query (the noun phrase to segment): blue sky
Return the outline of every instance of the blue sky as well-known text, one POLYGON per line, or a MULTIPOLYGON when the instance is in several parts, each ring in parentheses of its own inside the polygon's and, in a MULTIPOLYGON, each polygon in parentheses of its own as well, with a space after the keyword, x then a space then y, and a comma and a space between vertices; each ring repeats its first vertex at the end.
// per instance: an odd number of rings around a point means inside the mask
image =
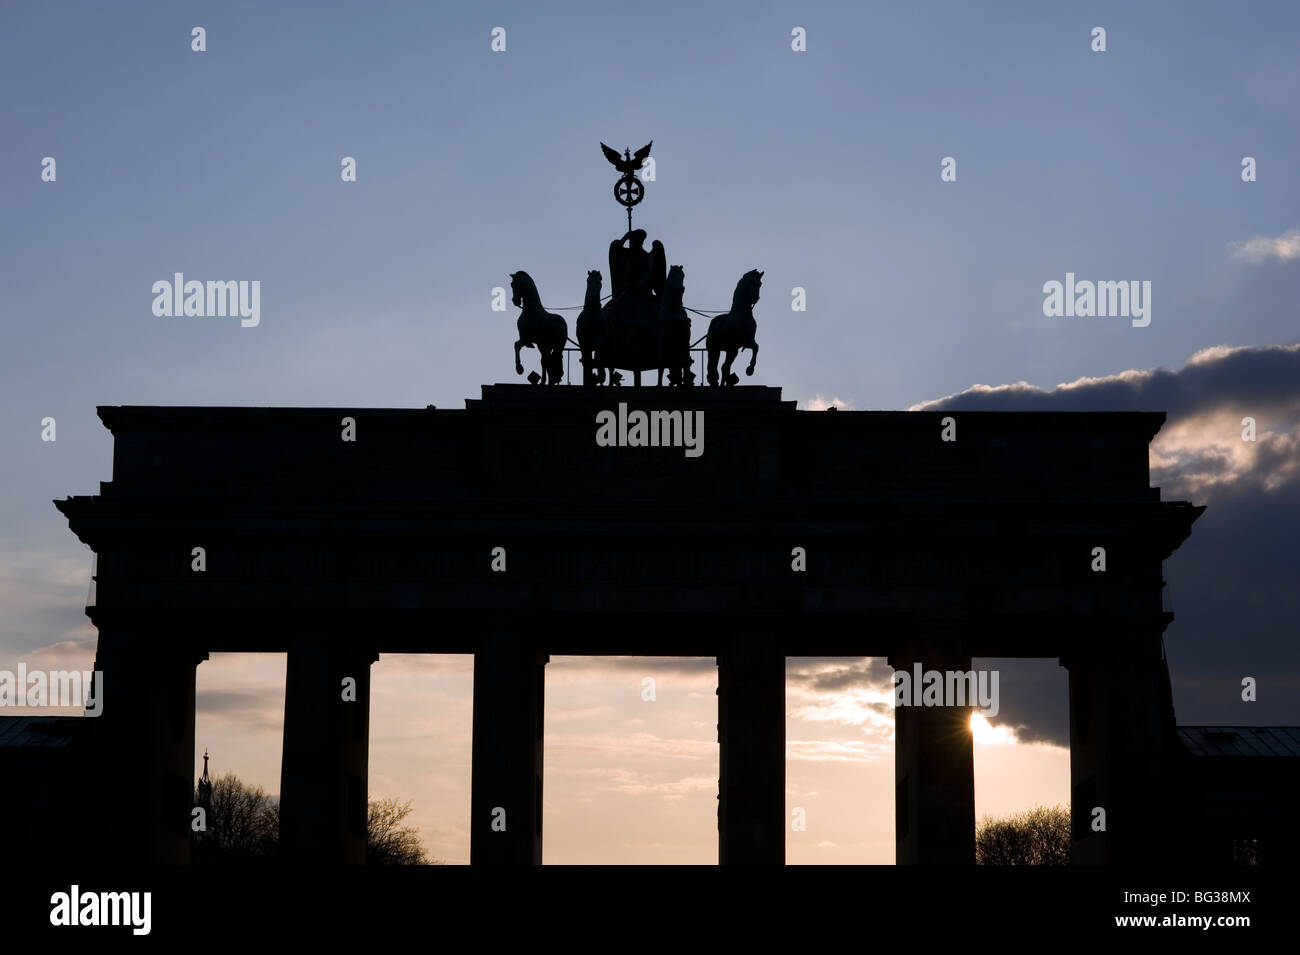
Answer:
MULTIPOLYGON (((899 409, 956 394, 975 384, 1053 386, 1134 369, 1181 368, 1196 351, 1220 345, 1250 348, 1296 343, 1300 256, 1233 256, 1233 243, 1281 237, 1299 225, 1300 7, 1290 3, 1012 4, 504 4, 0 3, 0 275, 0 432, 6 439, 0 469, 0 661, 88 635, 82 609, 90 558, 49 502, 111 477, 111 439, 93 412, 101 404, 459 406, 485 382, 513 380, 514 311, 491 312, 491 292, 519 268, 531 272, 548 307, 580 304, 588 268, 606 269, 606 244, 626 227, 598 142, 635 148, 653 138, 658 173, 635 217, 686 271, 687 306, 724 309, 742 272, 765 269, 755 384, 780 385, 804 407, 817 395, 859 409, 899 409), (1140 330, 1119 319, 1045 319, 1041 285, 1070 271, 1081 278, 1152 281, 1152 324, 1140 330), (246 330, 235 319, 155 318, 151 284, 180 270, 190 278, 261 280, 261 325, 246 330), (358 182, 340 181, 341 157, 357 158, 358 182), (1258 182, 1241 182, 1241 157, 1257 158, 1258 182), (57 418, 58 442, 39 441, 44 416, 57 418), (957 159, 957 182, 940 182, 942 157, 957 159), (56 157, 57 182, 40 181, 42 157, 56 157), (1107 52, 1090 50, 1092 27, 1106 27, 1107 52), (807 29, 807 53, 790 50, 793 27, 807 29), (191 51, 191 27, 205 27, 207 52, 191 51), (807 289, 807 312, 790 310, 793 287, 807 289), (506 28, 507 51, 490 51, 495 26, 506 28)), ((1166 497, 1241 493, 1225 503, 1280 527, 1275 481, 1206 484, 1179 470, 1166 497)), ((1269 398, 1256 398, 1281 473, 1293 474, 1298 403, 1283 379, 1269 398)), ((1211 580, 1212 554, 1194 549, 1213 509, 1171 566, 1211 580)), ((1286 601, 1273 617, 1252 618, 1278 667, 1276 635, 1297 623, 1286 601)), ((1186 707, 1221 720, 1233 715, 1189 692, 1186 707)), ((1295 548, 1279 541, 1266 564, 1294 567, 1295 548)), ((1274 698, 1271 720, 1300 721, 1274 698)))

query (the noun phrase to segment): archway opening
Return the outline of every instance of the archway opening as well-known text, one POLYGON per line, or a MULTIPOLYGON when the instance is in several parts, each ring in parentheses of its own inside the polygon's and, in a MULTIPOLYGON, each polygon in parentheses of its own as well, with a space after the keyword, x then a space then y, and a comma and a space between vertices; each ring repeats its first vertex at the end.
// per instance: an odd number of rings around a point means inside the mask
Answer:
POLYGON ((714 658, 552 656, 546 668, 543 801, 544 813, 543 861, 548 864, 713 864, 717 862, 717 804, 719 764, 717 737, 717 668, 714 658))

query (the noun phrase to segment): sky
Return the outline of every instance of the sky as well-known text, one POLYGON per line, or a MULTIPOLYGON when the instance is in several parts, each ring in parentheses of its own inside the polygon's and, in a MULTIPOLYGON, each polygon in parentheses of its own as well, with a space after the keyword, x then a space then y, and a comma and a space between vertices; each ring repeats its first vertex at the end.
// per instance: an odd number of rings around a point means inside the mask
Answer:
MULTIPOLYGON (((1300 549, 1300 183, 1300 8, 1293 4, 789 3, 532 4, 44 3, 0 1, 0 427, 0 668, 91 662, 95 636, 83 613, 93 558, 50 503, 111 479, 112 444, 96 405, 460 406, 486 383, 513 380, 514 310, 492 311, 493 290, 525 268, 550 309, 582 303, 585 277, 627 225, 598 143, 635 149, 652 139, 656 173, 634 218, 685 269, 687 306, 722 310, 744 271, 764 269, 754 384, 779 386, 804 409, 1166 410, 1170 418, 1152 446, 1152 486, 1209 508, 1167 566, 1168 651, 1180 723, 1300 724, 1297 561, 1300 549), (152 284, 179 272, 193 279, 260 281, 261 320, 156 317, 152 284), (1045 316, 1044 283, 1077 280, 1151 282, 1149 326, 1118 318, 1045 316), (1240 700, 1242 677, 1259 679, 1258 701, 1240 700), (342 158, 356 159, 356 182, 341 180, 342 158), (1240 439, 1244 416, 1257 420, 1256 441, 1240 439), (205 28, 206 51, 191 49, 193 27, 205 28), (57 440, 42 441, 44 418, 57 420, 57 440), (944 157, 955 159, 956 181, 940 179, 944 157), (1255 159, 1255 181, 1243 182, 1243 157, 1255 159), (505 29, 505 51, 492 51, 493 28, 505 29)), ((716 857, 716 667, 709 660, 554 658, 547 673, 546 862, 712 862, 716 857), (657 700, 642 700, 644 677, 657 680, 657 700)), ((808 831, 787 834, 790 862, 892 862, 892 724, 882 660, 790 661, 787 667, 787 803, 807 809, 808 831)), ((409 798, 430 851, 451 863, 467 860, 471 659, 385 656, 373 669, 371 795, 409 798)), ((976 737, 977 813, 1001 812, 1069 799, 1065 672, 1051 661, 996 661, 1004 676, 998 729, 976 737)), ((199 667, 198 759, 277 792, 284 657, 215 657, 199 667)))

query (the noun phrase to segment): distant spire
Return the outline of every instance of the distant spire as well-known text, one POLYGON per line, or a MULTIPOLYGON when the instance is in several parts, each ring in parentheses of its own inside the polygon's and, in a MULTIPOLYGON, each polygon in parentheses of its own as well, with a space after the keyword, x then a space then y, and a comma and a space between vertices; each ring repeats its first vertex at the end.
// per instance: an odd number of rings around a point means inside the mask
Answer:
POLYGON ((212 784, 210 780, 208 767, 209 757, 207 749, 205 747, 203 774, 197 785, 198 793, 198 805, 210 810, 212 791, 212 784))

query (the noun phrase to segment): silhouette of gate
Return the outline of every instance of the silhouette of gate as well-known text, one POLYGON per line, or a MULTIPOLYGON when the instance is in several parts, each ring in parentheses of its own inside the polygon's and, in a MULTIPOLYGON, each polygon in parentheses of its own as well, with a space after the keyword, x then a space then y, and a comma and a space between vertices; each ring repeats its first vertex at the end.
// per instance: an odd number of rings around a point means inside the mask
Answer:
MULTIPOLYGON (((1202 508, 1162 500, 1148 480, 1148 444, 1165 419, 1162 413, 803 412, 773 388, 546 388, 496 384, 461 409, 101 407, 98 414, 115 437, 112 479, 98 493, 55 502, 98 559, 91 618, 100 631, 96 666, 106 674, 105 714, 93 726, 102 776, 131 782, 101 789, 99 810, 117 821, 99 832, 94 850, 115 859, 188 860, 196 666, 211 651, 287 651, 281 838, 286 851, 302 860, 364 860, 370 665, 380 653, 474 653, 472 862, 540 862, 543 670, 551 654, 715 656, 719 667, 719 859, 724 862, 784 861, 784 657, 884 655, 896 669, 970 670, 972 656, 1058 658, 1069 670, 1075 861, 1130 861, 1159 850, 1162 756, 1172 724, 1162 650, 1162 561, 1185 539, 1202 508), (671 446, 598 446, 595 416, 622 403, 630 410, 703 412, 704 453, 694 458, 671 446), (1091 832, 1091 809, 1106 807, 1108 831, 1091 832), (356 680, 356 702, 340 701, 345 678, 356 680), (1094 571, 1096 548, 1105 548, 1105 572, 1094 571)), ((896 709, 897 857, 900 864, 973 861, 974 797, 969 707, 896 709)))

